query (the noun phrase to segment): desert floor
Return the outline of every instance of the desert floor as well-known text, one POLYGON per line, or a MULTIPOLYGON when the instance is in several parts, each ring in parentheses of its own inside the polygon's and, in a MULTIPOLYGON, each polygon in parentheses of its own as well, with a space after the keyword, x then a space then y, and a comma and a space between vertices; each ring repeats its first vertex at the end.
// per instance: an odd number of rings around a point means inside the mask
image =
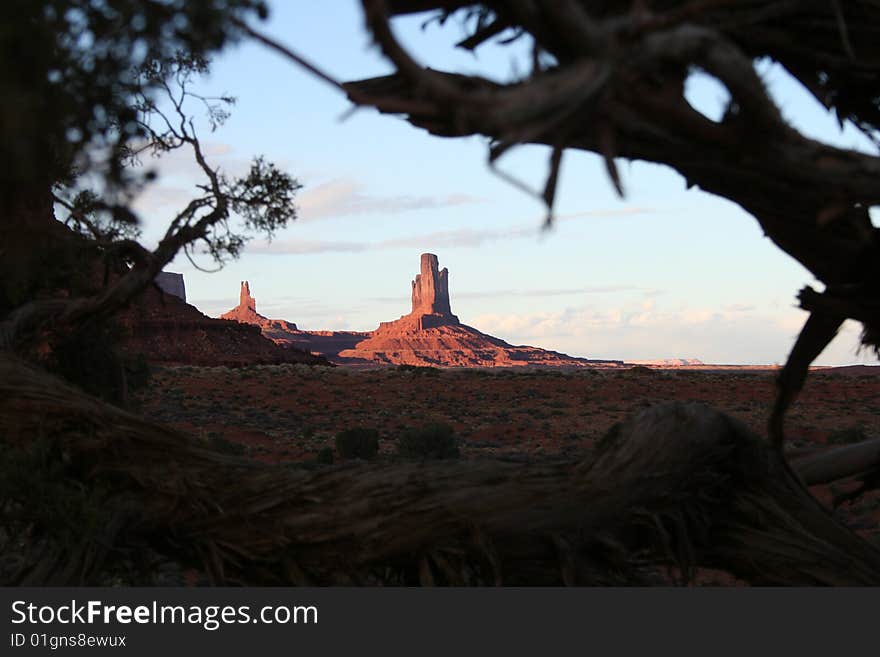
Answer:
MULTIPOLYGON (((380 435, 380 458, 394 458, 400 433, 437 421, 454 427, 463 458, 495 458, 534 459, 555 457, 588 458, 594 446, 616 422, 645 406, 668 400, 698 400, 739 418, 762 435, 774 392, 774 372, 657 370, 640 367, 625 370, 481 369, 448 369, 393 367, 363 370, 288 365, 233 369, 180 366, 157 368, 142 398, 143 412, 149 417, 197 435, 219 447, 269 462, 312 462, 322 448, 333 448, 337 432, 354 427, 376 428, 380 435)), ((880 376, 819 373, 812 373, 803 392, 788 417, 789 450, 817 448, 880 436, 880 376)), ((876 490, 837 510, 849 526, 880 540, 880 494, 876 490)), ((833 491, 824 486, 813 492, 828 503, 833 491)))

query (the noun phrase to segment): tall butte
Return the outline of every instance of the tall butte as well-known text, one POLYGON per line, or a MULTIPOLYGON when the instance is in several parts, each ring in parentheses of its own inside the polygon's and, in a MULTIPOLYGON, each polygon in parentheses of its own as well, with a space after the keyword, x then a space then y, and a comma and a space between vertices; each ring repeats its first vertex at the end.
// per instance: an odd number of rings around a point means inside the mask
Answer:
POLYGON ((420 272, 412 282, 412 309, 411 314, 431 314, 452 315, 449 298, 449 276, 447 267, 439 270, 438 258, 435 254, 423 253, 420 260, 420 272))
MULTIPOLYGON (((418 330, 434 327, 460 324, 458 317, 452 314, 449 296, 449 273, 447 268, 439 269, 438 257, 434 254, 425 253, 420 256, 420 272, 412 282, 412 308, 410 313, 396 321, 409 325, 418 330)), ((382 323, 386 325, 393 323, 382 323)))
POLYGON ((501 366, 599 366, 616 364, 577 358, 554 352, 527 346, 515 346, 463 324, 451 311, 449 295, 449 274, 447 269, 439 269, 437 255, 426 253, 420 257, 420 272, 412 282, 412 311, 395 321, 381 323, 377 330, 351 348, 340 351, 337 357, 386 364, 401 364, 423 366, 496 367, 501 366))

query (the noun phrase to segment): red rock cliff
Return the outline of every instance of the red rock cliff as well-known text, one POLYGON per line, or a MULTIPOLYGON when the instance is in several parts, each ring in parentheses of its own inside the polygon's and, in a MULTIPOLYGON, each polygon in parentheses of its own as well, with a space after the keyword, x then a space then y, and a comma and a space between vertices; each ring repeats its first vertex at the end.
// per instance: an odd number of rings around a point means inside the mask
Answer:
POLYGON ((326 360, 295 348, 286 348, 263 336, 259 327, 209 318, 193 306, 172 295, 162 295, 157 288, 148 288, 115 318, 121 329, 121 347, 130 354, 141 354, 150 362, 214 366, 244 366, 258 364, 296 363, 327 364, 326 360))

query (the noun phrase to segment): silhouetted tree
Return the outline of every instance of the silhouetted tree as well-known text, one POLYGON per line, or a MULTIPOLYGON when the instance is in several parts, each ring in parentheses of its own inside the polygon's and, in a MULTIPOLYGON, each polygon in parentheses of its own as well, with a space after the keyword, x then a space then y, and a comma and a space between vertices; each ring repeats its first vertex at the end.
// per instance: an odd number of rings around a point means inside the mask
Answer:
POLYGON ((850 445, 788 464, 781 457, 782 417, 814 358, 847 316, 863 321, 865 344, 878 346, 878 233, 867 212, 877 200, 878 158, 816 143, 787 124, 754 69, 754 58, 769 57, 782 64, 830 109, 874 138, 879 124, 880 8, 873 1, 588 0, 467 2, 452 0, 363 0, 368 29, 396 69, 395 75, 340 85, 354 102, 397 114, 439 136, 488 135, 490 164, 517 144, 538 143, 552 147, 543 197, 551 213, 563 150, 574 147, 600 153, 617 189, 616 157, 668 163, 693 184, 733 200, 754 214, 770 237, 827 285, 822 293, 804 289, 800 303, 812 313, 780 378, 780 396, 771 421, 774 448, 733 419, 695 403, 648 408, 614 429, 590 461, 522 464, 480 461, 335 466, 295 469, 259 464, 209 449, 198 441, 100 401, 16 357, 44 340, 109 316, 147 285, 176 252, 200 243, 218 262, 239 252, 243 238, 229 223, 236 212, 246 228, 270 232, 290 219, 295 181, 258 159, 242 179, 229 180, 208 164, 183 103, 204 102, 212 121, 223 120, 225 100, 193 97, 186 83, 211 53, 244 34, 272 47, 331 83, 337 83, 285 45, 264 36, 248 21, 266 10, 251 0, 184 1, 16 0, 0 31, 0 69, 0 158, 13 165, 0 169, 0 440, 0 575, 4 582, 35 584, 149 582, 156 561, 201 565, 217 583, 372 584, 648 584, 668 582, 664 568, 687 582, 698 567, 722 568, 750 582, 776 584, 877 584, 880 580, 880 550, 838 523, 803 487, 878 469, 878 444, 850 445), (440 21, 462 16, 468 33, 459 46, 472 49, 490 39, 526 39, 533 45, 533 68, 511 84, 423 68, 393 36, 391 16, 427 11, 440 21), (200 193, 174 219, 156 250, 138 244, 131 197, 149 179, 124 164, 144 149, 189 148, 206 179, 200 193), (724 83, 732 99, 717 123, 692 110, 683 96, 685 77, 698 67, 724 83), (118 268, 106 284, 94 285, 89 268, 96 256, 118 268), (160 113, 156 92, 169 94, 172 109, 160 113), (67 228, 52 218, 53 203, 62 209, 67 228))
MULTIPOLYGON (((152 283, 157 273, 182 250, 190 257, 201 250, 219 265, 239 254, 250 232, 270 235, 295 217, 293 198, 299 186, 296 180, 259 157, 243 177, 230 178, 208 162, 190 113, 200 105, 212 129, 224 121, 234 98, 207 98, 192 91, 191 77, 207 71, 209 55, 241 35, 234 22, 245 16, 266 16, 264 4, 255 0, 108 2, 93 0, 47 0, 43 2, 12 2, 0 33, 0 91, 5 101, 0 113, 0 201, 0 349, 48 363, 62 349, 84 351, 85 341, 108 338, 101 324, 152 283), (130 166, 144 153, 158 154, 187 148, 204 178, 198 192, 172 220, 157 247, 151 251, 138 242, 140 220, 131 203, 153 180, 150 168, 130 166)), ((97 374, 85 368, 55 368, 87 376, 97 374)))

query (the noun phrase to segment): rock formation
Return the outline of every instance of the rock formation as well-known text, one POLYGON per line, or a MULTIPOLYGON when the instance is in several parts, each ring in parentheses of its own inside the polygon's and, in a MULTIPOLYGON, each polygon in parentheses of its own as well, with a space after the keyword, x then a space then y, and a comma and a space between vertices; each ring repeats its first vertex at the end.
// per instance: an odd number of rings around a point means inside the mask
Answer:
POLYGON ((458 323, 458 319, 452 314, 449 300, 448 269, 444 268, 440 271, 437 255, 426 253, 421 255, 420 264, 420 272, 412 282, 412 307, 411 314, 435 314, 448 316, 452 318, 458 323))
MULTIPOLYGON (((144 360, 155 363, 172 364, 240 366, 263 363, 328 363, 324 359, 296 349, 287 349, 264 337, 257 328, 209 318, 184 300, 185 288, 182 274, 165 272, 157 276, 156 285, 150 285, 108 320, 113 326, 113 348, 123 356, 142 356, 144 360)), ((52 217, 51 203, 46 210, 45 223, 21 227, 14 221, 11 228, 0 223, 0 291, 0 315, 10 311, 6 290, 16 289, 35 299, 41 294, 54 298, 98 296, 118 280, 121 272, 107 271, 105 262, 91 242, 52 217), (51 271, 41 269, 43 263, 56 256, 60 262, 53 262, 51 271), (38 281, 31 280, 35 272, 39 277, 38 281)))
POLYGON ((260 327, 210 318, 193 306, 170 294, 163 295, 157 289, 150 287, 115 319, 121 330, 121 348, 130 355, 140 354, 148 361, 169 364, 244 366, 258 364, 298 363, 327 364, 326 360, 305 351, 280 345, 262 335, 260 327))
POLYGON ((248 281, 241 281, 239 305, 227 312, 221 315, 219 319, 231 320, 246 324, 251 324, 259 326, 263 329, 275 329, 285 331, 297 331, 296 324, 283 320, 272 320, 256 312, 256 299, 251 296, 250 289, 248 281))
POLYGON ((319 355, 328 358, 336 358, 340 351, 351 348, 372 334, 364 332, 342 331, 300 331, 295 323, 284 320, 267 318, 256 311, 256 300, 251 294, 249 281, 241 281, 239 305, 219 317, 223 320, 229 320, 259 327, 262 335, 280 346, 290 347, 319 355))
POLYGON ((379 331, 387 330, 397 333, 404 331, 418 331, 443 326, 460 326, 460 321, 451 311, 449 292, 449 275, 447 267, 440 270, 437 256, 426 252, 420 257, 420 272, 411 283, 412 291, 411 297, 412 308, 410 313, 393 322, 380 323, 379 331))
POLYGON ((598 361, 572 357, 560 353, 527 346, 515 346, 463 324, 451 311, 449 292, 449 274, 446 268, 439 270, 437 255, 426 253, 421 255, 420 272, 412 283, 412 311, 398 320, 380 323, 379 328, 352 348, 340 351, 337 358, 385 364, 402 364, 422 366, 479 366, 483 367, 535 365, 584 367, 621 366, 621 361, 598 361))
POLYGON ((374 332, 334 331, 302 331, 288 321, 268 319, 256 312, 256 300, 251 296, 249 283, 242 280, 239 305, 224 314, 220 318, 258 327, 263 335, 277 344, 306 350, 342 364, 353 365, 386 364, 428 366, 490 367, 529 366, 612 367, 623 366, 622 361, 602 361, 577 358, 556 352, 528 346, 515 346, 463 324, 451 311, 448 269, 440 270, 437 255, 426 253, 420 257, 420 271, 412 282, 411 312, 394 321, 384 322, 374 332))
POLYGON ((572 367, 623 367, 623 361, 596 360, 573 357, 565 354, 529 346, 515 346, 464 324, 435 326, 420 329, 408 322, 406 317, 396 322, 385 323, 367 339, 360 342, 353 348, 339 352, 337 361, 343 362, 347 359, 383 364, 450 367, 512 367, 517 366, 572 367))
POLYGON ((289 346, 317 354, 337 363, 353 364, 350 359, 341 358, 339 354, 343 351, 355 348, 360 343, 371 336, 372 332, 342 331, 332 331, 328 330, 308 331, 299 330, 293 331, 283 331, 272 329, 263 329, 263 335, 280 345, 289 346))
POLYGON ((251 295, 248 281, 242 281, 241 286, 239 308, 245 309, 256 315, 256 300, 251 295))
POLYGON ((175 296, 185 302, 186 298, 185 286, 183 274, 163 271, 156 275, 155 282, 162 291, 175 296))

